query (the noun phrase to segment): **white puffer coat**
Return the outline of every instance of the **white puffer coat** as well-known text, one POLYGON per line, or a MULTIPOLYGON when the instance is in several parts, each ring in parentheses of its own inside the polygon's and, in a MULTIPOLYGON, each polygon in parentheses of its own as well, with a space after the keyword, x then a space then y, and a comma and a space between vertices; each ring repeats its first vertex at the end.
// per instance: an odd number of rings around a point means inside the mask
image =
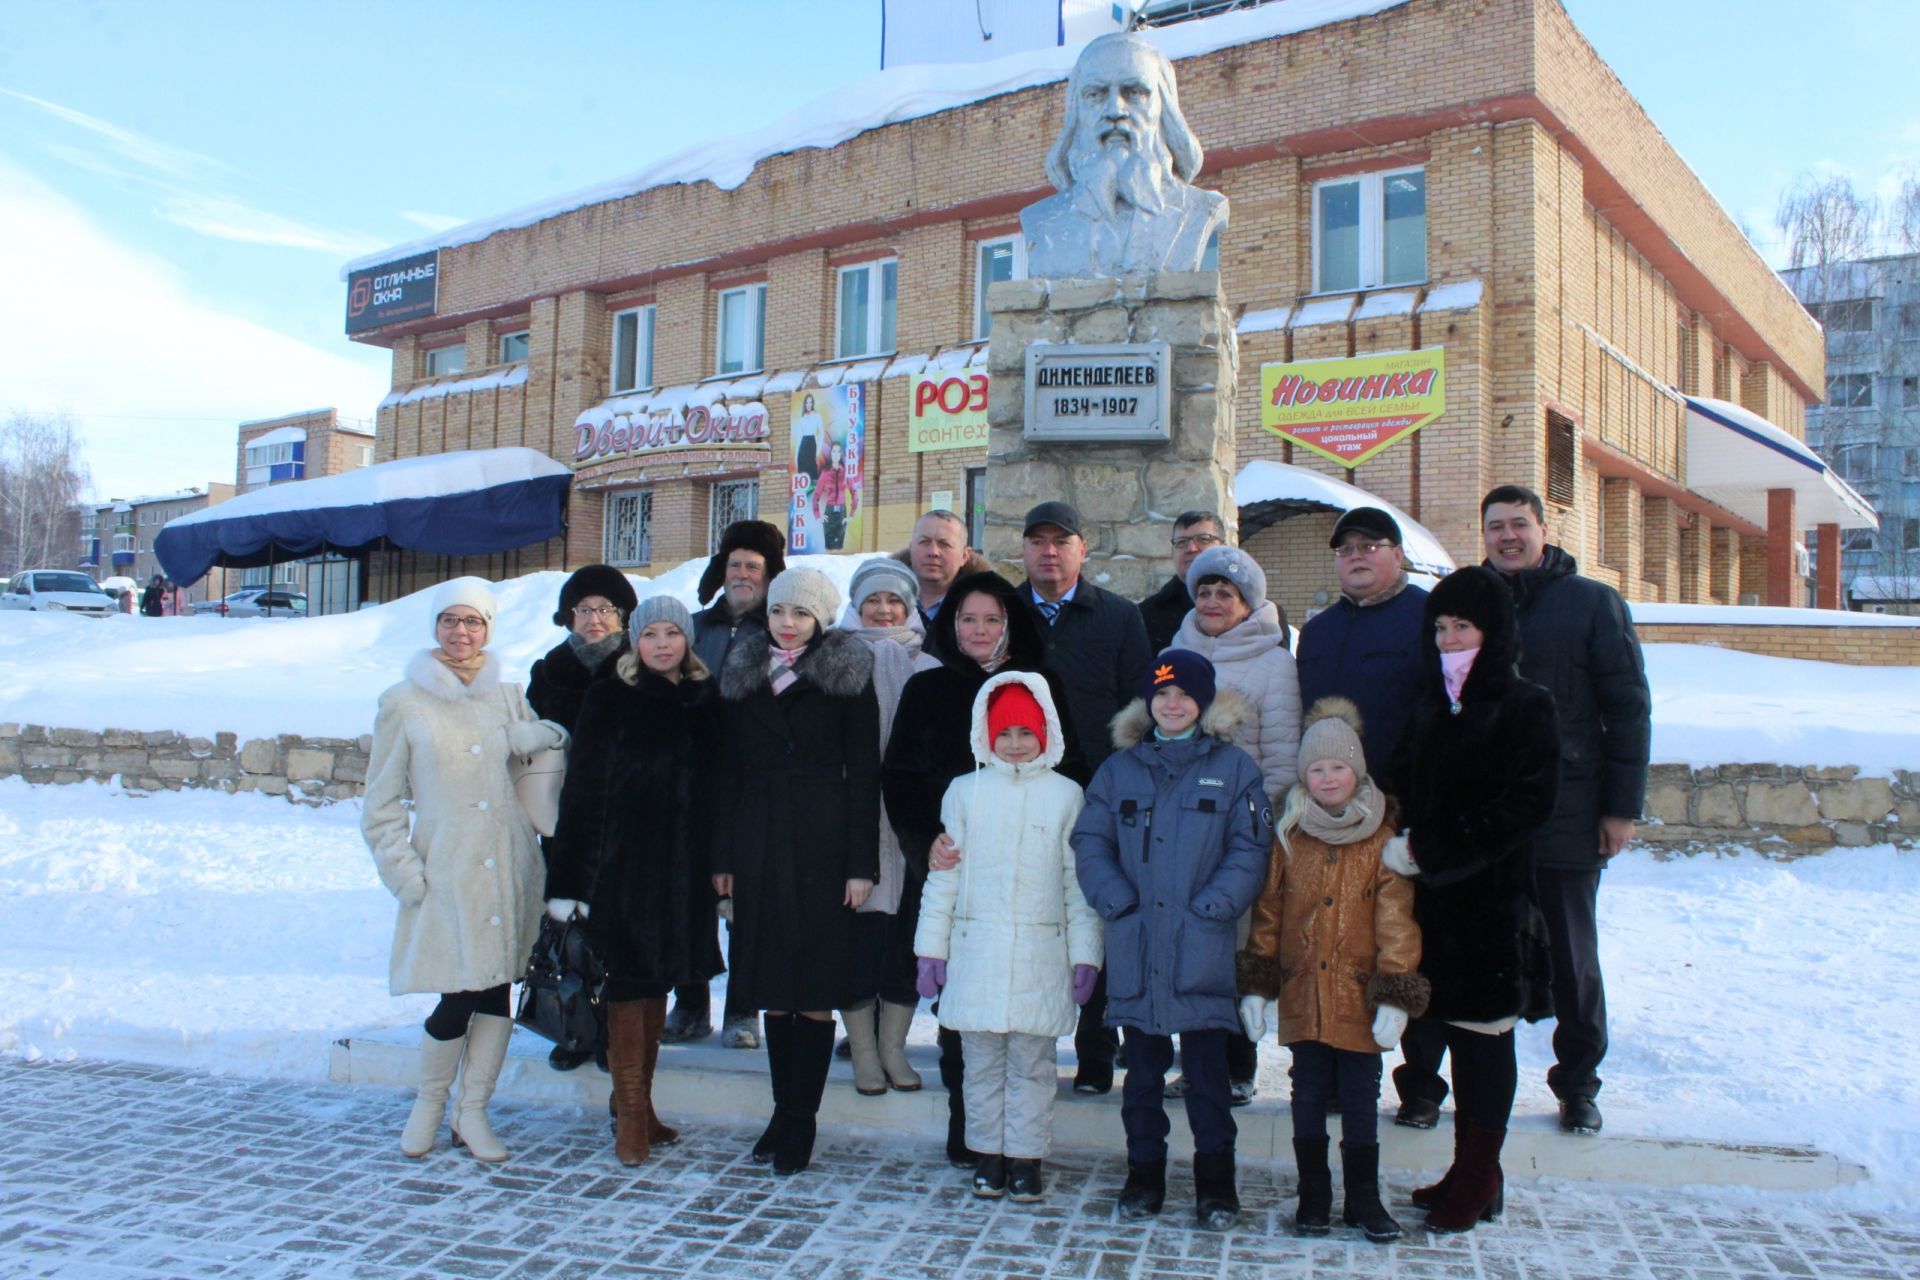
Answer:
POLYGON ((519 685, 502 683, 500 664, 492 654, 469 685, 426 650, 409 661, 405 680, 381 694, 363 804, 362 831, 383 882, 400 901, 390 961, 391 993, 476 991, 520 980, 535 939, 543 906, 545 872, 532 826, 518 802, 507 769, 508 756, 567 743, 566 730, 535 717, 519 685))
POLYGON ((1232 730, 1231 741, 1251 755, 1260 766, 1268 798, 1277 813, 1297 779, 1302 707, 1295 659, 1282 642, 1282 631, 1276 607, 1270 600, 1244 620, 1217 638, 1200 631, 1197 611, 1189 611, 1170 647, 1189 649, 1208 658, 1214 665, 1217 686, 1239 691, 1252 711, 1232 730))
POLYGON ((1037 673, 1008 671, 989 678, 975 697, 970 738, 979 769, 950 783, 942 804, 942 822, 961 852, 960 866, 928 875, 915 940, 916 955, 948 960, 947 985, 940 996, 939 1021, 951 1030, 1058 1036, 1074 1032, 1077 1015, 1071 992, 1073 965, 1099 966, 1103 962, 1102 924, 1080 891, 1070 836, 1083 804, 1081 788, 1053 770, 1065 750, 1060 721, 1045 678, 1037 673), (992 755, 986 707, 998 687, 1023 684, 1041 706, 1047 728, 1045 749, 1038 761, 1014 766, 992 755))

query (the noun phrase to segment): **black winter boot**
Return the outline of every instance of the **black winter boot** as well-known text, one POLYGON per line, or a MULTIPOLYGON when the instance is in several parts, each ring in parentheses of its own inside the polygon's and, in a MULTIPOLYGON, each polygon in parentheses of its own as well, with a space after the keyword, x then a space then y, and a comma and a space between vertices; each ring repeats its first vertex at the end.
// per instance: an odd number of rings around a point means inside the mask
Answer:
POLYGON ((1119 1196, 1117 1208, 1118 1216, 1124 1220, 1140 1220, 1156 1216, 1164 1205, 1167 1161, 1163 1157, 1159 1161, 1145 1162, 1128 1161, 1128 1176, 1119 1196))
POLYGON ((1295 1137, 1292 1141, 1296 1158, 1299 1202, 1295 1218, 1295 1229, 1298 1234, 1310 1236, 1326 1235, 1330 1231, 1332 1188, 1328 1156, 1329 1138, 1305 1139, 1295 1137))
POLYGON ((1235 1169, 1235 1153, 1231 1149, 1217 1153, 1195 1153, 1194 1172, 1196 1194, 1195 1217, 1200 1226, 1216 1230, 1228 1230, 1236 1223, 1240 1212, 1240 1203, 1237 1195, 1235 1169))
POLYGON ((767 1048, 774 1111, 766 1128, 752 1149, 751 1158, 755 1163, 767 1164, 772 1162, 781 1144, 790 1104, 789 1074, 793 1057, 792 1014, 768 1014, 765 1019, 767 1048))
POLYGON ((1343 1224, 1360 1228, 1369 1240, 1380 1244, 1402 1237, 1402 1228, 1384 1207, 1379 1194, 1378 1179, 1380 1147, 1376 1144, 1346 1144, 1341 1145, 1344 1189, 1343 1224))
POLYGON ((947 1133, 946 1154, 952 1168, 972 1170, 982 1157, 968 1147, 965 1134, 964 1067, 958 1034, 943 1028, 939 1035, 940 1048, 939 1073, 949 1098, 949 1120, 947 1133))
POLYGON ((835 1027, 832 1021, 795 1015, 793 1019, 793 1066, 789 1073, 790 1117, 772 1162, 775 1175, 788 1176, 803 1171, 809 1166, 816 1134, 816 1118, 832 1062, 835 1027))

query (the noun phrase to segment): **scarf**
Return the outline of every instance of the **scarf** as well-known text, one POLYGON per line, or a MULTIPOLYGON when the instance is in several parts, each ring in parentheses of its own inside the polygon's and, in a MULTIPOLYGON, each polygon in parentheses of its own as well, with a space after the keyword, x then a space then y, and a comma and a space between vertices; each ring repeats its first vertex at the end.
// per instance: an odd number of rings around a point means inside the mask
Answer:
POLYGON ((769 675, 773 694, 779 695, 798 681, 798 676, 794 668, 807 651, 808 646, 804 645, 792 650, 784 650, 770 643, 769 648, 769 675))
POLYGON ((1383 821, 1384 809, 1373 780, 1367 778, 1362 780, 1342 810, 1336 813, 1330 812, 1309 796, 1298 820, 1298 829, 1330 846, 1348 845, 1367 839, 1377 831, 1383 821))
POLYGON ((1480 650, 1475 649, 1439 653, 1446 691, 1453 709, 1457 712, 1461 704, 1461 695, 1475 660, 1480 650))
POLYGON ((979 665, 989 677, 1007 663, 1011 628, 1004 628, 991 654, 985 659, 979 661, 979 665))
POLYGON ((567 641, 575 657, 589 673, 597 672, 599 668, 620 646, 625 638, 624 630, 617 630, 595 642, 588 642, 576 633, 568 632, 567 641))
POLYGON ((456 675, 466 685, 470 685, 485 665, 486 657, 484 650, 477 650, 471 658, 463 661, 455 661, 442 648, 436 647, 431 651, 433 656, 456 675))
POLYGON ((1155 723, 1153 734, 1155 740, 1169 742, 1186 741, 1195 737, 1199 730, 1198 720, 1183 731, 1177 734, 1168 734, 1155 723))

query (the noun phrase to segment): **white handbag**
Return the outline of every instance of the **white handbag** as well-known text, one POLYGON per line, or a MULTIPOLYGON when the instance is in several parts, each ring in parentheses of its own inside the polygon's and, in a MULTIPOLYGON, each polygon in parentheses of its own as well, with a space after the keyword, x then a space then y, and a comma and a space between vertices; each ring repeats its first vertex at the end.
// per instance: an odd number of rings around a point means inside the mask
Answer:
POLYGON ((531 824, 540 835, 550 837, 555 833, 567 761, 566 747, 551 747, 526 755, 517 754, 509 756, 508 771, 518 799, 531 824))

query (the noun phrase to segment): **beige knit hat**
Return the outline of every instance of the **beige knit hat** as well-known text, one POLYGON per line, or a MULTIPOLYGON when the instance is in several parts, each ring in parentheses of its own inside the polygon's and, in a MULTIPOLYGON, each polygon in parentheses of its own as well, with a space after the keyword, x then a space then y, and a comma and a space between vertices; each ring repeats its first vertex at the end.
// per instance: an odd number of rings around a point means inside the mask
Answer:
POLYGON ((1316 701, 1305 717, 1298 758, 1298 773, 1303 780, 1310 766, 1315 762, 1332 759, 1347 763, 1359 777, 1366 777, 1366 766, 1361 737, 1361 716, 1355 704, 1345 698, 1325 697, 1316 701))
POLYGON ((801 567, 789 567, 774 578, 768 589, 766 606, 785 605, 797 607, 813 616, 823 632, 833 627, 841 607, 839 592, 827 575, 817 570, 801 567))

